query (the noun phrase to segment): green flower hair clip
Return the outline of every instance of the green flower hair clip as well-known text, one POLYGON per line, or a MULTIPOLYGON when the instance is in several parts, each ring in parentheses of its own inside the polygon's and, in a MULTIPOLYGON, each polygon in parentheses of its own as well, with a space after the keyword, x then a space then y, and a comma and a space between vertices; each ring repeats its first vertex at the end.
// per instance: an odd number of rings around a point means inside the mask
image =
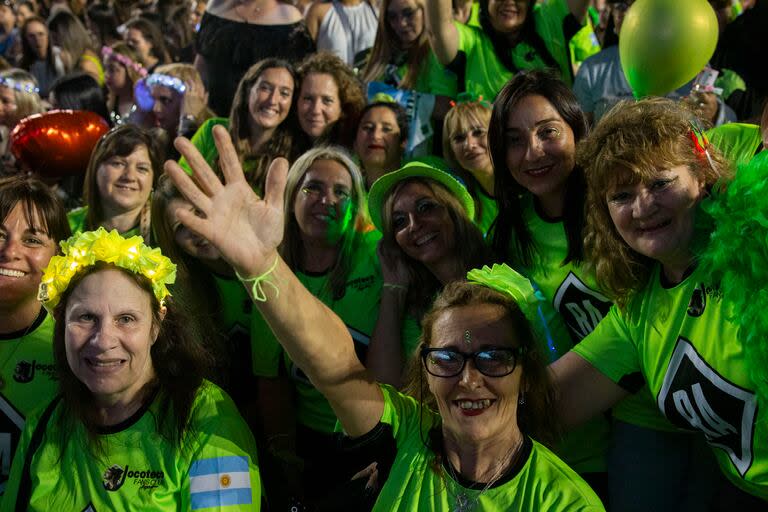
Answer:
POLYGON ((518 305, 530 325, 534 335, 540 340, 546 340, 547 346, 550 352, 549 357, 557 357, 557 350, 550 334, 540 305, 546 300, 539 290, 535 288, 531 281, 505 264, 495 264, 491 267, 485 266, 480 269, 471 269, 466 276, 468 281, 487 287, 511 297, 518 305))

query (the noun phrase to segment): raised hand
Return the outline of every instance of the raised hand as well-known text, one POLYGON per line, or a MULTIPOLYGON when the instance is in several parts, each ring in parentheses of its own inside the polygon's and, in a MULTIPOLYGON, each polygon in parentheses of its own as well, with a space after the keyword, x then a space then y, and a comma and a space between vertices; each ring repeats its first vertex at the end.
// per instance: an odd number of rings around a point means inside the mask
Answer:
POLYGON ((276 158, 271 164, 267 175, 264 199, 259 198, 246 181, 236 151, 224 126, 215 126, 212 131, 219 156, 219 164, 226 183, 221 182, 196 148, 185 137, 176 139, 175 146, 188 162, 193 172, 192 178, 186 174, 176 162, 166 161, 165 169, 179 190, 204 216, 197 216, 191 211, 180 208, 176 212, 180 221, 191 230, 208 241, 218 249, 224 259, 244 278, 263 274, 274 263, 278 246, 282 240, 284 216, 283 200, 288 164, 284 158, 276 158))
POLYGON ((182 106, 180 112, 180 118, 189 115, 196 117, 205 109, 208 99, 208 94, 195 80, 189 80, 184 82, 186 90, 183 96, 182 106))
POLYGON ((389 248, 382 239, 378 244, 377 249, 377 254, 379 258, 382 274, 383 281, 390 284, 402 286, 407 289, 410 284, 411 277, 407 266, 395 250, 389 248))

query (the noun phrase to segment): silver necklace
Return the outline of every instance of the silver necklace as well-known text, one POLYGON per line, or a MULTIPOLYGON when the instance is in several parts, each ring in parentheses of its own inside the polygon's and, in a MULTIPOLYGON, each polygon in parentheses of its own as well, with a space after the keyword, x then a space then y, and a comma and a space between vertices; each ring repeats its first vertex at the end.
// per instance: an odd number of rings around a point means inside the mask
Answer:
POLYGON ((446 459, 446 463, 451 478, 460 489, 455 495, 455 506, 452 512, 472 512, 475 508, 483 494, 494 485, 517 460, 524 442, 523 436, 520 441, 506 456, 507 462, 500 464, 498 468, 492 477, 474 498, 470 498, 463 486, 459 483, 459 479, 450 460, 446 459))

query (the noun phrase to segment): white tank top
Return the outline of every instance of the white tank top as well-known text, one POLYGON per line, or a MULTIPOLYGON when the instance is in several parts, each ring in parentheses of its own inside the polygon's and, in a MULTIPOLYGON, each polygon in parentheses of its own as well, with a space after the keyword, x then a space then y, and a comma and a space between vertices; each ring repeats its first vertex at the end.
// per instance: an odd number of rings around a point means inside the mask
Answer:
POLYGON ((324 17, 320 25, 317 40, 317 49, 330 51, 338 56, 351 67, 354 63, 354 59, 356 54, 373 46, 378 25, 378 13, 368 1, 363 1, 355 6, 345 6, 338 1, 334 0, 331 7, 324 17))

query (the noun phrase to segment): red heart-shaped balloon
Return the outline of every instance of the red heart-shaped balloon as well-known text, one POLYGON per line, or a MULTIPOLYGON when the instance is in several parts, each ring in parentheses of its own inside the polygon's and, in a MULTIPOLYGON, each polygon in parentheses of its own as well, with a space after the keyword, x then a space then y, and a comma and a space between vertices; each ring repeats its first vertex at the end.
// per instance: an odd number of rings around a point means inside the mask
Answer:
POLYGON ((11 152, 24 167, 40 176, 53 178, 85 173, 93 149, 101 136, 109 130, 108 122, 95 113, 88 111, 55 110, 42 114, 37 114, 24 118, 15 126, 10 135, 11 152))

